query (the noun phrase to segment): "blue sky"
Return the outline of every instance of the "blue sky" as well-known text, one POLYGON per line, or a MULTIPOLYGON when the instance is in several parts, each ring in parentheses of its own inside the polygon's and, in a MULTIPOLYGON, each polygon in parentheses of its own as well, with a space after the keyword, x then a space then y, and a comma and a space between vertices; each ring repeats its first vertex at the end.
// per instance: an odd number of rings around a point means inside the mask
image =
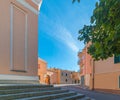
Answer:
POLYGON ((77 40, 78 34, 78 30, 82 28, 84 25, 88 25, 90 22, 90 18, 93 12, 93 10, 95 7, 95 2, 98 0, 81 0, 81 2, 72 4, 72 0, 43 0, 40 11, 39 18, 38 37, 38 57, 42 58, 44 60, 48 63, 48 68, 53 67, 62 69, 67 70, 77 71, 79 70, 79 66, 77 64, 78 59, 77 54, 79 50, 81 51, 84 47, 84 43, 77 40))

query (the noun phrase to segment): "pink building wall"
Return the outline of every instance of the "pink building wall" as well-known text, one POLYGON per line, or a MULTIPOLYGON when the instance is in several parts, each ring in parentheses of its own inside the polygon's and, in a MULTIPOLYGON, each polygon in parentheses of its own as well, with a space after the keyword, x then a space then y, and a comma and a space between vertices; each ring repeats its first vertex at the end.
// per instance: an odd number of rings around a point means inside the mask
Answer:
POLYGON ((78 55, 80 59, 80 64, 79 62, 80 68, 80 73, 81 77, 84 77, 84 81, 83 79, 81 80, 85 82, 83 83, 87 86, 91 85, 90 84, 90 78, 92 71, 92 57, 87 53, 87 49, 90 44, 88 43, 85 47, 82 52, 78 54, 78 55))
MULTIPOLYGON (((23 0, 0 0, 0 42, 0 81, 3 80, 38 80, 37 72, 38 56, 38 40, 37 42, 38 36, 38 5, 33 2, 33 1, 37 2, 34 0, 27 0, 29 1, 23 0), (35 5, 36 5, 37 8, 36 8, 28 3, 31 3, 35 5)), ((41 2, 41 0, 36 0, 39 1, 41 2)))

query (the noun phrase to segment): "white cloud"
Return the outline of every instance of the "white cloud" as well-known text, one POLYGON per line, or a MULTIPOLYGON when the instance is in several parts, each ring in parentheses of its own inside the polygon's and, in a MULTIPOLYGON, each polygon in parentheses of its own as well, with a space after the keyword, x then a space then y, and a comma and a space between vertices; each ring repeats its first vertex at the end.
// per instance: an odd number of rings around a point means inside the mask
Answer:
POLYGON ((73 37, 71 32, 67 29, 66 28, 62 23, 62 22, 55 21, 51 20, 46 16, 43 14, 41 14, 42 19, 41 24, 41 30, 43 27, 43 31, 47 31, 48 33, 47 34, 51 36, 57 40, 58 40, 63 43, 67 45, 69 48, 75 52, 78 52, 79 51, 79 47, 78 49, 77 44, 74 38, 73 37))
POLYGON ((70 48, 75 52, 78 52, 79 49, 76 44, 75 40, 70 32, 63 26, 62 25, 58 25, 58 28, 57 29, 59 34, 58 38, 62 39, 60 40, 62 41, 70 48))

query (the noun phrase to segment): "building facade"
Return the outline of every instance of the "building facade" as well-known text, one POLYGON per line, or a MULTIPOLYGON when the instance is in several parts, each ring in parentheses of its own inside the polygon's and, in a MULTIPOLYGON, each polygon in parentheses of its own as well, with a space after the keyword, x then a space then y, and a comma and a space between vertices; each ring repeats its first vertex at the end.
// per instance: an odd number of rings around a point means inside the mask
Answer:
POLYGON ((71 71, 63 70, 59 70, 60 82, 60 84, 72 84, 72 72, 71 71))
POLYGON ((58 74, 59 78, 58 77, 59 81, 59 84, 79 84, 80 82, 80 80, 79 73, 77 72, 66 70, 59 70, 61 69, 58 70, 59 76, 58 74))
POLYGON ((80 65, 80 72, 81 80, 81 84, 82 86, 86 86, 89 87, 90 85, 90 80, 92 73, 92 57, 87 53, 87 49, 90 44, 87 44, 83 50, 83 51, 78 53, 79 60, 78 65, 80 65))
POLYGON ((47 69, 47 75, 49 75, 50 79, 50 84, 59 84, 59 77, 58 70, 54 69, 47 69))
POLYGON ((38 58, 37 49, 38 51, 38 40, 37 42, 38 36, 38 19, 39 9, 41 4, 41 0, 1 0, 0 3, 0 24, 1 22, 0 27, 0 82, 18 82, 18 81, 23 83, 26 82, 38 82, 37 70, 38 58))
POLYGON ((43 60, 40 58, 38 58, 38 73, 39 81, 41 84, 45 84, 45 79, 47 76, 46 77, 47 71, 47 62, 43 60))
POLYGON ((78 72, 72 72, 72 84, 79 84, 80 82, 80 73, 78 72))
POLYGON ((79 72, 70 71, 66 70, 64 70, 53 68, 47 68, 47 64, 46 61, 43 60, 39 58, 38 61, 38 74, 40 83, 45 84, 79 84, 80 82, 80 77, 79 72))
POLYGON ((94 87, 95 89, 104 90, 109 90, 107 91, 111 90, 115 91, 113 90, 120 90, 120 56, 117 57, 113 56, 114 57, 111 57, 106 60, 95 61, 94 64, 95 71, 94 72, 94 87))
POLYGON ((91 55, 87 54, 87 48, 85 48, 89 46, 89 43, 83 50, 83 51, 78 53, 78 58, 79 56, 80 60, 78 64, 80 65, 80 71, 81 81, 81 85, 83 85, 87 86, 91 89, 101 90, 106 91, 113 91, 120 90, 120 56, 114 56, 109 58, 105 60, 94 61, 90 56, 91 55))

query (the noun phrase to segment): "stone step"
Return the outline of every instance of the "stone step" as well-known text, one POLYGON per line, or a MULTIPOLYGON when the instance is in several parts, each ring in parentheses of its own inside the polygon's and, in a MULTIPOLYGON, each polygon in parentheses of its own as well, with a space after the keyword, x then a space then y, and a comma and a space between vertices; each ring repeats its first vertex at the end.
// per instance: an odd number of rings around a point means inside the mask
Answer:
POLYGON ((83 97, 85 98, 77 99, 78 100, 96 100, 89 97, 83 97))
POLYGON ((69 91, 69 92, 62 93, 58 93, 58 92, 55 94, 53 94, 49 95, 51 94, 47 95, 39 96, 26 98, 16 99, 17 100, 49 100, 58 99, 62 97, 66 97, 76 95, 76 93, 74 92, 69 91))
POLYGON ((0 100, 3 100, 10 99, 10 100, 22 98, 33 97, 46 95, 50 95, 55 94, 53 95, 61 93, 66 93, 69 91, 67 90, 53 90, 51 91, 50 89, 49 91, 45 91, 33 92, 20 93, 12 94, 4 95, 0 95, 0 100))
POLYGON ((53 85, 48 85, 32 84, 0 84, 0 100, 94 100, 90 98, 89 98, 82 94, 78 94, 72 91, 66 90, 60 87, 53 87, 53 85))
POLYGON ((43 91, 47 91, 52 90, 50 91, 55 90, 60 90, 62 88, 58 87, 45 87, 47 88, 43 87, 45 88, 41 87, 43 88, 30 88, 20 89, 16 89, 4 90, 0 90, 0 95, 10 94, 21 93, 28 92, 32 92, 43 91))
POLYGON ((19 89, 32 88, 40 88, 53 87, 53 85, 30 85, 26 84, 28 85, 23 84, 25 85, 21 85, 15 84, 17 85, 0 85, 0 90, 6 90, 15 89, 19 89))
POLYGON ((53 100, 74 100, 82 98, 86 97, 85 96, 84 94, 78 94, 71 96, 62 98, 56 99, 53 100))

